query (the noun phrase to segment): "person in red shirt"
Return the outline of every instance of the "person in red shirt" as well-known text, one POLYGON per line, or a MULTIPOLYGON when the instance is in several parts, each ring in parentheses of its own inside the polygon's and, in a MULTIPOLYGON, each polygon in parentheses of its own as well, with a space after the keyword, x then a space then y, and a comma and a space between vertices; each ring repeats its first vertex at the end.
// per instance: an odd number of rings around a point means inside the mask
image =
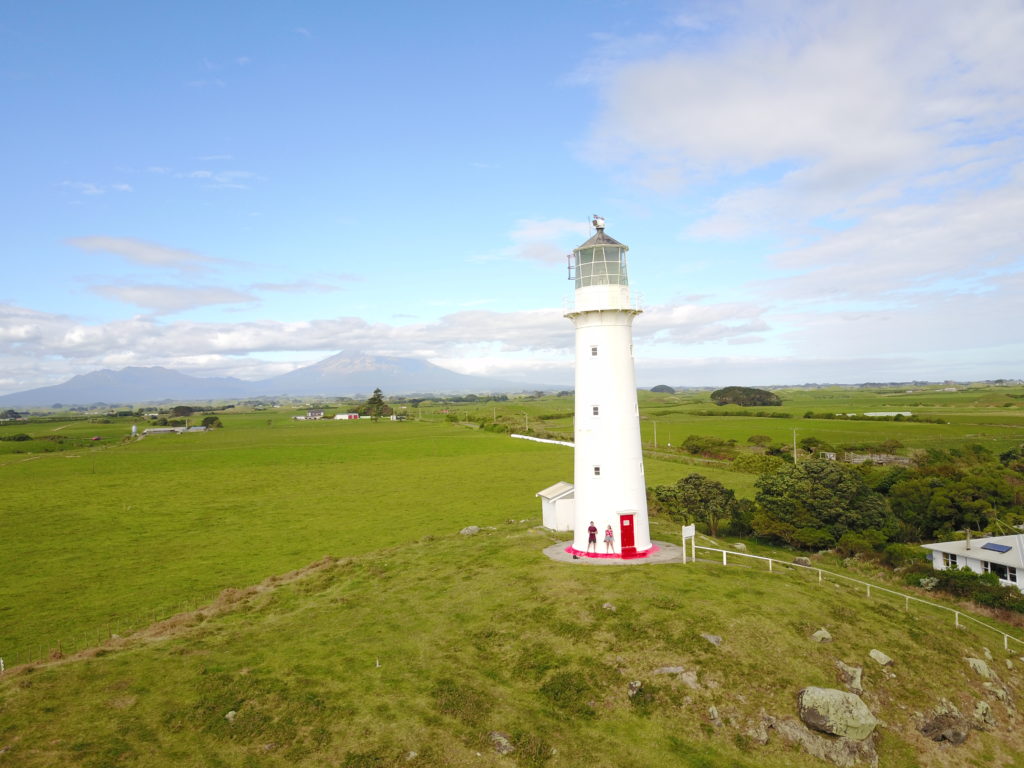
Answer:
POLYGON ((589 537, 588 538, 588 554, 591 550, 591 545, 595 554, 597 554, 597 548, 596 537, 598 530, 593 521, 591 521, 588 530, 589 537))

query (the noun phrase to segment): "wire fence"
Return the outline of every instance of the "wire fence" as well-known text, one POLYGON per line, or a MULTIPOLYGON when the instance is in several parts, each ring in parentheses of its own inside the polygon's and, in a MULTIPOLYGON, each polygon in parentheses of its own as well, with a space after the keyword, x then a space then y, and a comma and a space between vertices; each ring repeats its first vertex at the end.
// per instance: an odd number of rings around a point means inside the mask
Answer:
POLYGON ((969 626, 976 626, 1001 636, 1004 650, 1010 651, 1010 644, 1014 642, 1014 649, 1024 650, 1024 641, 976 618, 959 610, 895 590, 877 585, 811 565, 805 565, 768 557, 698 545, 694 541, 691 545, 692 551, 700 550, 711 552, 720 553, 722 565, 727 567, 729 558, 747 558, 753 560, 766 562, 768 571, 773 573, 776 568, 789 569, 801 569, 811 572, 816 572, 818 584, 824 582, 826 577, 851 583, 863 588, 867 599, 878 593, 895 596, 904 602, 904 610, 909 612, 912 603, 919 604, 952 614, 954 626, 958 628, 969 626))

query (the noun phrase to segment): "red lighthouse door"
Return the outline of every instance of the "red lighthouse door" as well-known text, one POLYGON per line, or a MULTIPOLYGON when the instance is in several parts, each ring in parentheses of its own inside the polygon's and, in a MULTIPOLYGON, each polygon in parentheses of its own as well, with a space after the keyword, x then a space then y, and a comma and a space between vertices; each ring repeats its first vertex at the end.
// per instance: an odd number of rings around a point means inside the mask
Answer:
POLYGON ((634 514, 620 514, 620 528, 621 556, 625 559, 636 557, 636 553, 634 533, 634 514))

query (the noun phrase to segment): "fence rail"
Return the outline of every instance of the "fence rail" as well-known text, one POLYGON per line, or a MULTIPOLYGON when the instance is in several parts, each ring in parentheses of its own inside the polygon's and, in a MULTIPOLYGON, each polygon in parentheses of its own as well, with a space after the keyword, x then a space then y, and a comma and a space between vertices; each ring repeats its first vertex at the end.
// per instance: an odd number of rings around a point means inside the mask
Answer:
POLYGON ((1011 640, 1024 650, 1024 641, 997 628, 956 609, 888 588, 876 585, 848 576, 809 565, 804 565, 772 558, 699 545, 694 542, 691 546, 695 559, 695 550, 721 553, 722 565, 728 565, 728 557, 739 557, 768 562, 768 571, 773 573, 775 565, 787 568, 817 571, 817 579, 820 584, 826 576, 854 583, 864 587, 867 597, 871 597, 873 591, 894 595, 904 600, 905 610, 909 611, 911 601, 954 614, 954 624, 958 629, 962 626, 961 622, 971 623, 1002 636, 1004 650, 1009 650, 1011 640))

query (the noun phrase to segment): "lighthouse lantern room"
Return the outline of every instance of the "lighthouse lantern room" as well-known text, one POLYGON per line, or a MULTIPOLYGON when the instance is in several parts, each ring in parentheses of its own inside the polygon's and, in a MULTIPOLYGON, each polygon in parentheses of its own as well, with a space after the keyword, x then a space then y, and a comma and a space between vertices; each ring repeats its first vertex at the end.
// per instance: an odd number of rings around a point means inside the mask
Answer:
POLYGON ((595 235, 574 250, 569 261, 569 278, 575 282, 574 309, 566 315, 575 325, 575 396, 574 539, 571 549, 575 555, 622 558, 643 557, 654 550, 650 538, 632 346, 632 322, 641 312, 631 300, 628 282, 626 256, 629 247, 606 235, 604 219, 594 216, 595 235))

